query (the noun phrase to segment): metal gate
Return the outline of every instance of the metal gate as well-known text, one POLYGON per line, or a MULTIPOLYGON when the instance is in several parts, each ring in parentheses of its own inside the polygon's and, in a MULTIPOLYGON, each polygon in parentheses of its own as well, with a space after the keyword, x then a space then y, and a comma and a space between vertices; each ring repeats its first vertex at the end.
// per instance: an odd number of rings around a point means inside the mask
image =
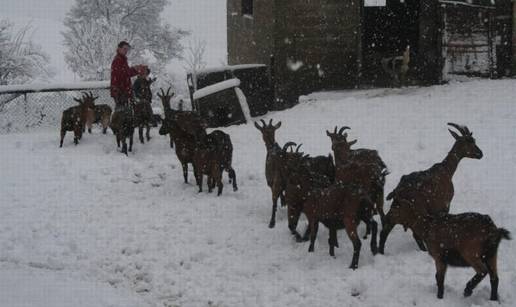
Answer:
POLYGON ((494 24, 495 6, 485 5, 466 2, 456 1, 447 1, 441 0, 442 32, 442 49, 443 71, 443 80, 449 80, 451 75, 470 75, 494 77, 496 69, 496 35, 494 24))

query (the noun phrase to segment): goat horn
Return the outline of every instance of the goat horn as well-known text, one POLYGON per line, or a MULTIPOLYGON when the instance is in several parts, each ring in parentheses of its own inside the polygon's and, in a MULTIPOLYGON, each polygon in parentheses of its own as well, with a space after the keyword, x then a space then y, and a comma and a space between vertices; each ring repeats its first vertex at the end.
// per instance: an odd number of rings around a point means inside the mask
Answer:
MULTIPOLYGON (((163 88, 160 88, 161 96, 164 96, 164 92, 163 88)), ((160 95, 160 93, 157 94, 160 95)))
POLYGON ((338 132, 338 134, 342 135, 342 134, 345 130, 352 129, 350 127, 346 126, 342 127, 338 132))
POLYGON ((299 153, 299 149, 301 148, 302 144, 299 144, 296 149, 296 153, 299 153))
POLYGON ((169 96, 171 88, 170 86, 167 90, 166 96, 169 96))
POLYGON ((470 136, 472 136, 473 133, 471 132, 467 126, 464 126, 464 129, 466 133, 470 136))
POLYGON ((463 135, 467 135, 466 131, 463 129, 465 128, 457 124, 453 123, 449 123, 447 124, 455 128, 463 135))
POLYGON ((296 146, 297 144, 293 142, 287 142, 283 147, 282 151, 285 152, 289 149, 287 148, 293 147, 291 146, 296 146))

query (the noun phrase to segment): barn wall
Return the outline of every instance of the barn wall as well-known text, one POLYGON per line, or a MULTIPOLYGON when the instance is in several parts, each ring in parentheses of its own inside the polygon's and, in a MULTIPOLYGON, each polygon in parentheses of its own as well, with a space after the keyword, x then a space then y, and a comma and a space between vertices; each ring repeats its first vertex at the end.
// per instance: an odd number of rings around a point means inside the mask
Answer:
POLYGON ((242 16, 242 0, 227 0, 227 7, 228 65, 256 63, 270 65, 270 57, 273 52, 273 48, 274 0, 254 0, 254 9, 253 16, 242 16))
POLYGON ((315 90, 337 88, 354 87, 357 83, 358 74, 357 65, 360 32, 359 23, 361 1, 321 0, 302 0, 292 1, 276 0, 275 12, 276 16, 275 40, 275 60, 276 92, 277 96, 289 100, 296 99, 298 95, 308 93, 315 90))

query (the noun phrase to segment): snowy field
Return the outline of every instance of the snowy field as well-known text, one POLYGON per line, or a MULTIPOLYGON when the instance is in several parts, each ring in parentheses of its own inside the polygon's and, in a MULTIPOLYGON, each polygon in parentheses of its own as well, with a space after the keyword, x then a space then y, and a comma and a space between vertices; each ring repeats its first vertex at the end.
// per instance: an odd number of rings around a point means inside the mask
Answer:
MULTIPOLYGON (((339 231, 340 245, 335 258, 328 256, 327 229, 320 228, 315 253, 307 253, 308 243, 295 243, 288 230, 286 208, 279 208, 276 229, 267 229, 271 211, 270 193, 264 178, 265 146, 253 124, 223 129, 231 135, 234 146, 234 164, 240 189, 234 193, 226 182, 222 197, 206 193, 198 194, 195 186, 183 184, 181 168, 165 137, 153 130, 150 144, 135 144, 134 152, 127 157, 117 152, 112 135, 101 135, 98 128, 75 148, 72 136, 68 133, 63 149, 58 149, 58 129, 20 134, 1 135, 0 184, 0 306, 221 306, 514 306, 516 295, 515 241, 503 241, 499 248, 500 303, 488 301, 490 290, 488 278, 481 283, 469 299, 462 296, 465 284, 475 274, 472 269, 449 269, 445 283, 445 298, 436 300, 435 269, 431 256, 417 250, 411 235, 396 227, 388 240, 385 255, 372 256, 366 243, 363 247, 358 270, 348 269, 352 254, 351 243, 343 231, 339 231)), ((443 159, 454 142, 445 125, 449 121, 468 125, 484 153, 483 160, 462 160, 454 177, 455 197, 450 208, 453 213, 473 211, 489 214, 498 226, 506 228, 516 235, 515 181, 516 159, 516 80, 476 80, 435 87, 316 93, 304 98, 302 103, 290 110, 268 114, 264 119, 274 118, 284 123, 277 133, 277 141, 282 144, 288 141, 302 142, 306 153, 327 155, 330 151, 330 141, 324 131, 336 125, 351 125, 350 137, 358 139, 357 147, 377 148, 392 173, 387 177, 386 194, 392 190, 402 174, 424 169, 443 159)), ((305 219, 299 226, 304 229, 305 219)))

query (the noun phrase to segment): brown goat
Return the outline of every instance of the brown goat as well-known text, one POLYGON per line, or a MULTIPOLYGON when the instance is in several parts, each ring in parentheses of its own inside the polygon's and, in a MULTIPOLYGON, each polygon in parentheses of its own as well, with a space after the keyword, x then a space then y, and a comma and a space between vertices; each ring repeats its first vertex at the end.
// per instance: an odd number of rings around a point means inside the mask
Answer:
MULTIPOLYGON (((452 148, 442 162, 436 164, 424 171, 414 172, 408 175, 404 175, 395 189, 387 196, 387 200, 392 200, 390 212, 385 216, 385 221, 381 232, 379 249, 380 253, 384 254, 385 243, 390 232, 396 224, 401 224, 405 225, 410 224, 406 221, 400 220, 399 216, 402 216, 400 212, 404 208, 399 204, 402 200, 410 202, 416 206, 420 206, 422 211, 426 212, 431 215, 436 215, 449 212, 451 201, 454 195, 454 188, 452 179, 460 161, 465 158, 481 159, 483 155, 482 151, 478 148, 472 135, 467 127, 451 123, 447 124, 457 129, 461 134, 460 136, 452 130, 449 131, 455 140, 452 148)), ((422 240, 413 231, 413 236, 421 250, 425 251, 426 249, 422 240)))
POLYGON ((303 211, 307 218, 309 223, 310 235, 310 241, 309 252, 313 252, 318 229, 318 223, 321 222, 329 229, 330 233, 329 243, 330 247, 330 255, 334 256, 334 246, 338 247, 337 233, 337 229, 344 228, 353 244, 353 258, 349 268, 354 269, 358 268, 358 263, 361 246, 361 242, 357 232, 357 227, 361 220, 371 224, 372 233, 371 244, 371 252, 376 255, 376 241, 377 227, 376 223, 372 218, 373 212, 367 208, 372 208, 372 202, 367 195, 361 192, 360 187, 353 185, 345 185, 337 183, 325 188, 312 191, 303 206, 303 211))
MULTIPOLYGON (((83 100, 88 101, 94 105, 94 112, 93 117, 89 118, 86 123, 88 127, 88 132, 91 133, 91 127, 93 123, 101 123, 103 130, 103 134, 107 134, 107 128, 109 127, 112 111, 111 107, 106 104, 95 104, 95 102, 98 98, 98 96, 94 97, 91 91, 87 93, 83 91, 83 100)), ((84 128, 83 131, 84 133, 84 128)))
POLYGON ((295 236, 297 242, 302 242, 308 240, 309 229, 305 230, 305 235, 301 236, 297 231, 297 227, 300 216, 303 211, 303 206, 307 198, 313 190, 330 186, 332 182, 330 178, 333 174, 328 175, 320 172, 314 171, 310 157, 299 151, 300 144, 294 153, 293 151, 287 152, 288 148, 297 145, 292 142, 287 142, 283 149, 283 159, 280 172, 282 177, 286 182, 285 195, 285 199, 288 209, 288 226, 291 234, 295 236))
POLYGON ((271 190, 272 194, 272 213, 268 228, 274 228, 275 224, 275 219, 277 208, 277 204, 278 198, 280 198, 282 207, 285 205, 285 193, 286 183, 280 172, 280 169, 282 165, 283 152, 279 144, 275 140, 275 131, 281 127, 281 121, 274 125, 272 124, 273 120, 271 119, 267 125, 264 120, 261 120, 262 126, 255 122, 255 127, 261 132, 263 140, 265 144, 267 152, 265 166, 265 175, 267 183, 271 190))
MULTIPOLYGON (((376 150, 364 149, 358 149, 354 150, 350 148, 358 141, 356 140, 348 142, 347 137, 347 133, 342 133, 350 127, 342 127, 338 132, 336 126, 333 133, 326 131, 332 142, 332 150, 334 151, 336 168, 335 181, 344 184, 354 184, 360 186, 373 202, 374 206, 374 211, 379 214, 383 225, 384 216, 383 203, 385 178, 388 173, 387 167, 380 157, 376 150)), ((370 231, 369 227, 366 233, 366 238, 370 231)))
POLYGON ((229 179, 233 186, 234 191, 238 191, 235 172, 232 167, 232 158, 233 146, 229 135, 219 130, 216 130, 207 135, 203 129, 199 131, 196 140, 196 147, 194 153, 193 163, 197 184, 199 188, 199 192, 202 192, 202 187, 203 175, 208 175, 208 188, 210 193, 216 185, 218 187, 218 191, 217 195, 220 196, 223 190, 222 175, 225 169, 229 174, 229 179))
POLYGON ((76 146, 82 137, 83 130, 86 123, 93 116, 93 112, 94 106, 91 100, 85 100, 83 96, 83 99, 73 98, 80 105, 71 107, 63 111, 62 116, 61 122, 60 137, 60 147, 62 147, 64 138, 67 131, 74 131, 74 142, 76 146))
POLYGON ((153 120, 153 114, 151 105, 152 101, 152 96, 151 85, 156 79, 150 79, 138 77, 140 78, 134 83, 138 82, 139 93, 136 96, 136 102, 134 106, 134 115, 135 127, 139 127, 138 128, 139 139, 142 144, 144 143, 143 128, 146 127, 146 137, 147 141, 150 141, 150 130, 151 124, 153 120))
POLYGON ((99 98, 98 97, 94 97, 91 91, 89 92, 91 93, 82 92, 83 96, 81 100, 82 100, 82 104, 87 105, 89 109, 92 109, 93 111, 82 112, 81 119, 82 117, 83 124, 83 129, 82 127, 83 134, 86 130, 86 126, 88 129, 88 133, 90 133, 91 135, 92 129, 92 124, 94 123, 95 117, 95 100, 99 98))
POLYGON ((164 135, 169 134, 171 140, 170 142, 175 144, 175 152, 182 166, 184 182, 188 184, 188 163, 193 164, 193 158, 195 153, 196 141, 193 135, 182 129, 180 122, 188 121, 193 123, 198 116, 192 112, 182 111, 174 111, 172 112, 165 112, 165 118, 159 131, 159 135, 164 135))
POLYGON ((498 300, 497 252, 499 244, 502 239, 510 240, 510 234, 507 230, 497 227, 488 215, 483 215, 476 213, 449 214, 445 213, 438 216, 430 215, 424 208, 406 200, 399 200, 401 208, 398 219, 403 222, 405 227, 411 228, 426 243, 429 253, 435 261, 436 268, 437 298, 443 298, 444 290, 444 280, 447 266, 471 267, 476 271, 476 275, 468 282, 464 291, 464 296, 470 296, 473 290, 482 280, 489 273, 491 284, 491 300, 498 300))
POLYGON ((162 119, 162 127, 160 130, 160 135, 162 135, 169 134, 170 142, 170 147, 174 149, 174 145, 173 136, 166 127, 164 124, 166 118, 173 118, 175 114, 170 105, 170 102, 171 98, 176 94, 174 93, 170 93, 171 88, 169 86, 166 93, 164 91, 161 87, 160 89, 161 93, 157 92, 157 96, 161 99, 163 107, 164 119, 162 119), (169 131, 168 132, 165 133, 165 131, 169 131))

